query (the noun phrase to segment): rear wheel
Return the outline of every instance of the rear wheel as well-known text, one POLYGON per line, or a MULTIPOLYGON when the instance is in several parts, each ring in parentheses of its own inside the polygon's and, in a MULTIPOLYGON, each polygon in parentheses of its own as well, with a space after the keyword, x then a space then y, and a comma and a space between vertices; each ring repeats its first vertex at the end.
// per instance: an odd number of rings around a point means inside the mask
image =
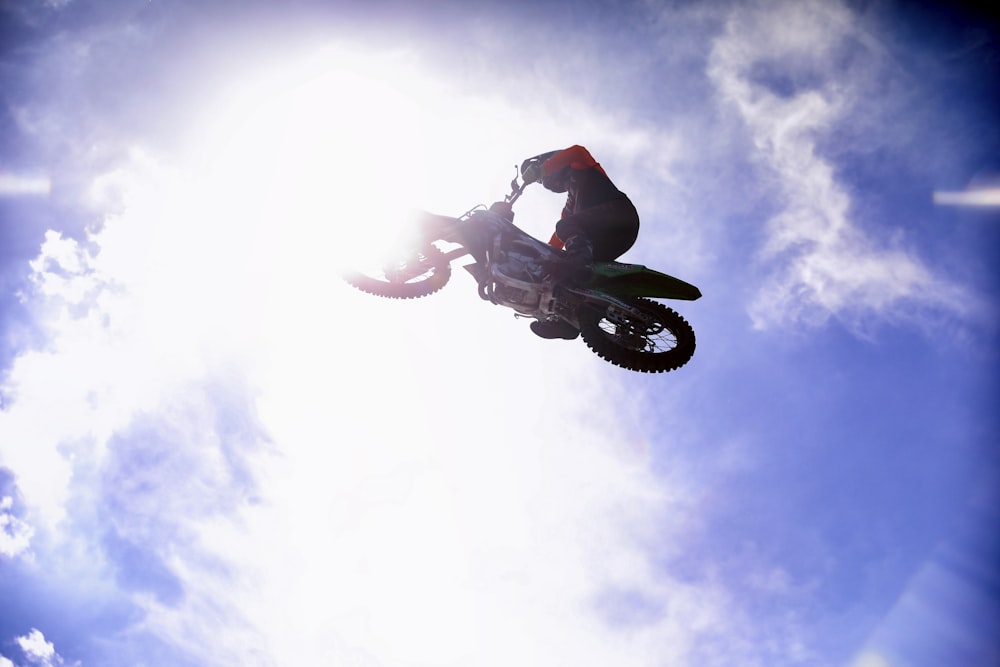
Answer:
POLYGON ((639 297, 634 297, 625 300, 633 310, 627 310, 613 305, 603 310, 585 307, 579 314, 581 336, 588 347, 596 354, 611 363, 630 370, 654 373, 671 371, 681 367, 689 361, 695 350, 695 336, 692 328, 678 313, 658 302, 639 297))
POLYGON ((427 296, 439 290, 449 281, 451 274, 450 264, 442 251, 434 245, 430 244, 424 247, 371 268, 353 269, 344 274, 344 279, 351 285, 364 292, 388 298, 406 299, 427 296))

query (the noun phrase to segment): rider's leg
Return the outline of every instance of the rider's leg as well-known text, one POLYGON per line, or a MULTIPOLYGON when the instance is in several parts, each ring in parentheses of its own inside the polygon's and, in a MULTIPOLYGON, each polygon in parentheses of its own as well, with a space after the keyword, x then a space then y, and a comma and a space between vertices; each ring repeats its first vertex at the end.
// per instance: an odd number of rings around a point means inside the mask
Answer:
POLYGON ((588 236, 583 233, 577 233, 566 238, 564 243, 565 259, 561 277, 566 280, 577 282, 585 279, 590 273, 594 258, 593 246, 588 236))
POLYGON ((613 261, 633 246, 636 240, 639 228, 639 220, 637 212, 629 200, 622 199, 606 203, 565 217, 556 224, 556 235, 565 242, 567 251, 571 250, 569 240, 578 235, 582 235, 590 242, 594 261, 613 261))
MULTIPOLYGON (((563 218, 556 226, 556 234, 563 240, 570 273, 581 271, 586 274, 593 261, 612 261, 629 249, 636 242, 639 226, 638 214, 629 200, 625 199, 612 202, 563 218)), ((579 330, 568 322, 560 321, 535 321, 530 326, 531 330, 541 338, 573 340, 579 336, 579 330)))

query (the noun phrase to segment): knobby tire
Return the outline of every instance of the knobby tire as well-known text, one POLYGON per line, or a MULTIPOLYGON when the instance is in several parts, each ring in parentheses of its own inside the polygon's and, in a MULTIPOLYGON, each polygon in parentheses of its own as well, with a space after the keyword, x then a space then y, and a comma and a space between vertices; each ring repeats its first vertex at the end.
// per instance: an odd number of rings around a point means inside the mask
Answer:
POLYGON ((633 371, 653 373, 667 372, 682 367, 691 359, 695 350, 695 337, 693 329, 678 313, 658 302, 642 297, 627 298, 630 305, 642 311, 644 317, 639 321, 631 317, 621 317, 609 318, 607 309, 585 308, 578 314, 581 336, 586 345, 598 356, 613 364, 633 371))
POLYGON ((370 273, 357 270, 348 271, 344 276, 345 281, 354 287, 364 292, 386 298, 401 299, 417 298, 427 296, 441 289, 449 280, 451 276, 450 264, 442 251, 434 245, 428 245, 406 257, 370 273))

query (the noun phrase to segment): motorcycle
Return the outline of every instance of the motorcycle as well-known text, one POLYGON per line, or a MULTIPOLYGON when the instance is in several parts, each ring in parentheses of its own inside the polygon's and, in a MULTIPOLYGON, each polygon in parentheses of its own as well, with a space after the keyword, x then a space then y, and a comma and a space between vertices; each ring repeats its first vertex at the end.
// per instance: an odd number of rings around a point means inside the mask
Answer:
POLYGON ((698 287, 641 265, 618 262, 593 262, 587 275, 571 280, 562 279, 565 252, 527 234, 513 224, 513 205, 530 183, 512 179, 511 192, 488 208, 480 204, 457 218, 420 212, 414 236, 392 258, 369 269, 350 268, 343 276, 348 283, 361 291, 386 298, 407 299, 427 296, 441 289, 451 278, 451 261, 470 254, 474 262, 464 267, 476 281, 480 298, 515 311, 515 316, 571 324, 591 351, 616 366, 639 372, 658 373, 678 369, 690 360, 695 350, 695 332, 682 316, 653 298, 695 300, 702 296, 698 287))

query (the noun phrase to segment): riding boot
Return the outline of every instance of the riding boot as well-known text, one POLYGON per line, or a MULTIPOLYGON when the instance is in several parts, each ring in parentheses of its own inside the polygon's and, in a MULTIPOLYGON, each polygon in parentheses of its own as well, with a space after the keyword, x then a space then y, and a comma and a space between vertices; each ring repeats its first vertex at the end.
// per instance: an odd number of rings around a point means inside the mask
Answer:
POLYGON ((577 338, 580 332, 574 326, 563 320, 556 321, 535 321, 530 324, 531 331, 540 337, 547 339, 558 339, 573 340, 577 338))

